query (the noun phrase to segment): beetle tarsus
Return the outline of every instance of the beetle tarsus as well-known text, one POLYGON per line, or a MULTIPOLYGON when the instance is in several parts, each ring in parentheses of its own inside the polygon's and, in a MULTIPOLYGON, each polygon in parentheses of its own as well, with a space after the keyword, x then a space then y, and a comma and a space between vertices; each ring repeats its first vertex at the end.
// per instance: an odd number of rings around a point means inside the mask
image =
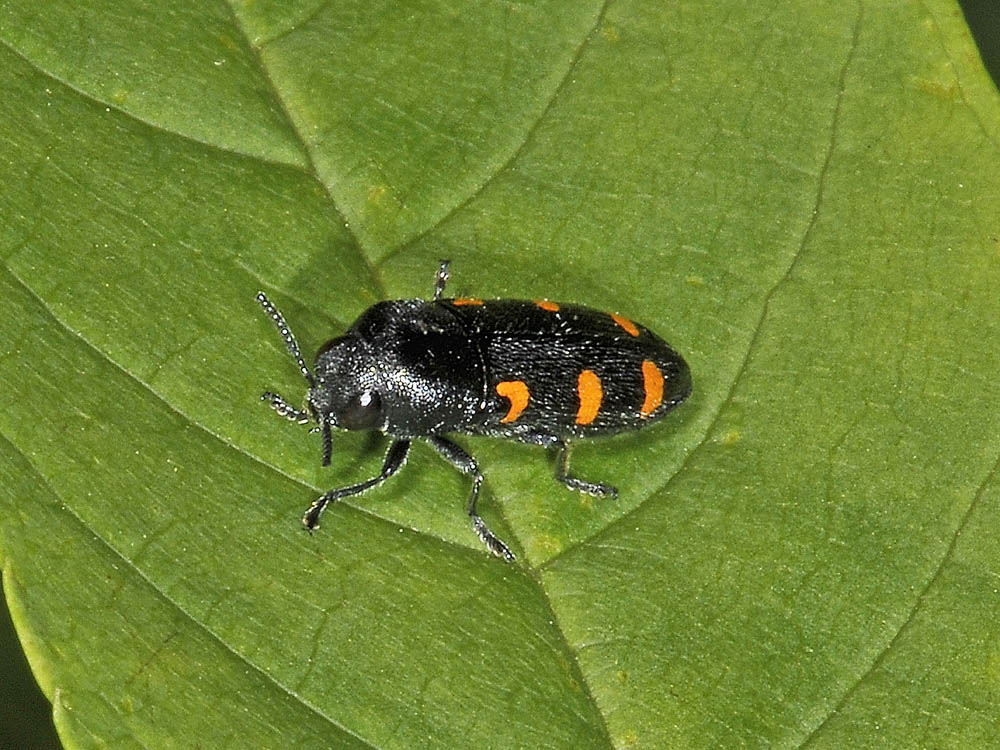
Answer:
POLYGON ((514 554, 510 551, 509 547, 492 532, 478 515, 471 514, 472 521, 474 530, 484 544, 490 551, 494 555, 503 559, 508 562, 512 562, 516 559, 514 554))
POLYGON ((433 300, 438 300, 442 298, 446 283, 449 277, 448 268, 450 261, 443 259, 440 263, 438 270, 435 276, 435 282, 433 296, 433 300))
POLYGON ((609 497, 616 500, 618 492, 614 486, 599 482, 591 482, 568 475, 569 467, 570 445, 563 440, 555 444, 560 448, 556 463, 555 478, 569 489, 597 497, 609 497))

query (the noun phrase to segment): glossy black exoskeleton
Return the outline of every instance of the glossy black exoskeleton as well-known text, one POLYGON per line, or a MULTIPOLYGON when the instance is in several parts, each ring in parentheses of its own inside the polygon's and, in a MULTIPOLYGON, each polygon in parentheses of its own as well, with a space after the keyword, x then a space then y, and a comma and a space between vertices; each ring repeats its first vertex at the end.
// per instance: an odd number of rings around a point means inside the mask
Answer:
POLYGON ((310 372, 284 319, 262 292, 256 298, 273 320, 309 386, 305 411, 294 408, 276 393, 261 396, 282 416, 299 423, 317 422, 323 437, 323 465, 330 464, 333 428, 382 432, 393 438, 379 475, 366 481, 327 492, 313 503, 302 519, 309 530, 316 529, 323 509, 333 501, 360 493, 382 483, 403 465, 413 439, 424 439, 457 468, 474 479, 467 510, 477 534, 492 553, 509 561, 515 559, 508 546, 490 531, 475 509, 483 477, 474 458, 444 435, 451 433, 498 436, 558 449, 554 477, 571 489, 599 496, 616 496, 615 487, 570 476, 568 445, 571 440, 637 429, 659 419, 687 398, 691 390, 690 369, 679 354, 651 331, 625 318, 581 306, 545 301, 442 299, 449 262, 443 260, 436 276, 433 300, 410 299, 380 302, 367 309, 342 336, 321 347, 310 372))

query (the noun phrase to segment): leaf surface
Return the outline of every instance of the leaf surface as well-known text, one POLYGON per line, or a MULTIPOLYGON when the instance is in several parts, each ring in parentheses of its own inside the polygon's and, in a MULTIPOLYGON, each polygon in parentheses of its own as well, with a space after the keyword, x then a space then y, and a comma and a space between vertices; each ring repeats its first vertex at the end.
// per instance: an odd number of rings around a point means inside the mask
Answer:
POLYGON ((7 399, 0 416, 0 549, 6 598, 27 654, 67 746, 409 747, 986 746, 1000 739, 1000 603, 995 529, 1000 525, 1000 213, 1000 102, 953 2, 661 6, 648 3, 235 3, 231 5, 7 2, 0 6, 0 185, 0 377, 7 399), (690 401, 655 428, 577 446, 573 472, 620 488, 618 502, 575 496, 552 481, 552 457, 533 447, 460 437, 487 475, 481 513, 519 555, 514 566, 487 557, 462 513, 469 484, 422 444, 390 483, 328 510, 318 534, 302 534, 298 518, 319 492, 377 474, 385 444, 339 433, 331 468, 319 467, 319 437, 273 418, 257 395, 275 389, 297 404, 304 384, 253 294, 264 289, 282 310, 308 355, 378 299, 430 296, 438 259, 452 259, 449 293, 573 301, 620 313, 662 334, 690 361, 696 390, 690 401))

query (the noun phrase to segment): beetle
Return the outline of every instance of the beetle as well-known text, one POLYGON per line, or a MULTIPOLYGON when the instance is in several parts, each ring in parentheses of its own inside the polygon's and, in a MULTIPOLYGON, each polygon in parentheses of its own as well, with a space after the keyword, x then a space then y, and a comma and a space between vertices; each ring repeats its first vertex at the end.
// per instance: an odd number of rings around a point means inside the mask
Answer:
POLYGON ((686 399, 692 390, 689 366, 671 346, 648 329, 623 317, 574 304, 506 299, 443 298, 450 262, 444 259, 436 272, 432 300, 409 299, 380 302, 366 309, 345 333, 321 346, 310 371, 284 318, 262 291, 255 298, 271 318, 309 387, 304 411, 296 408, 278 394, 266 392, 260 397, 280 415, 299 424, 317 423, 313 430, 322 433, 322 465, 330 465, 333 428, 382 432, 392 438, 379 475, 365 481, 328 491, 313 502, 302 519, 308 531, 318 528, 321 514, 330 503, 380 485, 403 466, 413 439, 423 439, 473 482, 467 509, 475 532, 491 553, 510 562, 515 558, 508 546, 489 529, 476 511, 483 476, 475 459, 445 435, 452 433, 501 437, 556 449, 555 478, 570 489, 600 497, 617 497, 617 489, 607 484, 583 480, 569 474, 570 441, 638 429, 660 419, 686 399))

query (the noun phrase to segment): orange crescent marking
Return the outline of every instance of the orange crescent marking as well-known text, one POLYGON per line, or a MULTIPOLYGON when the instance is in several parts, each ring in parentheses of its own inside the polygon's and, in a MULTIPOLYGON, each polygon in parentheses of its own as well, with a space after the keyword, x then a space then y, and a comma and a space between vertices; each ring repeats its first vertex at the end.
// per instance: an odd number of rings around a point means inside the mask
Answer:
POLYGON ((603 398, 603 391, 599 377, 592 370, 583 370, 578 377, 577 390, 580 402, 575 422, 584 425, 592 423, 598 414, 603 398))
POLYGON ((456 306, 473 305, 483 305, 483 300, 478 298, 456 298, 452 300, 452 304, 456 306))
POLYGON ((633 337, 638 337, 639 331, 636 325, 631 321, 623 317, 616 314, 611 314, 610 316, 615 323, 617 324, 633 337))
POLYGON ((538 307, 544 310, 551 312, 557 312, 560 308, 559 304, 548 300, 536 300, 535 303, 538 307))
POLYGON ((521 414, 528 404, 530 396, 529 389, 523 381, 502 381, 496 385, 496 391, 502 397, 507 398, 510 402, 510 407, 508 413, 501 419, 501 423, 509 423, 515 421, 521 414))
POLYGON ((640 415, 644 418, 648 417, 662 404, 664 380, 662 373, 655 363, 649 360, 643 360, 642 369, 645 398, 640 410, 640 415))

